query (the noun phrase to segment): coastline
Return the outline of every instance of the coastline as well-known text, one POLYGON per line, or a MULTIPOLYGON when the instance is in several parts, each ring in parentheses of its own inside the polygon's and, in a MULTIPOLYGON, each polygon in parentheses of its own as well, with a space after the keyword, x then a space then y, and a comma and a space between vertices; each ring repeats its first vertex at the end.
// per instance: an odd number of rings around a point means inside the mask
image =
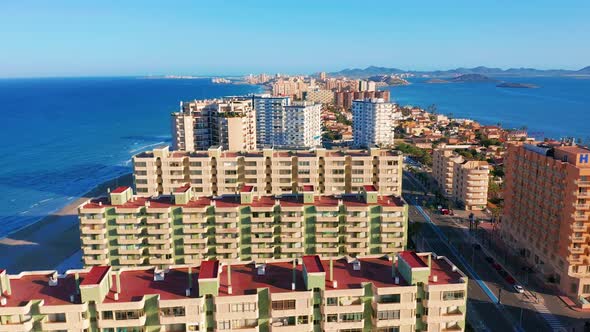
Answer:
MULTIPOLYGON (((77 213, 77 207, 90 198, 106 194, 107 187, 112 189, 120 185, 132 185, 132 174, 128 173, 101 183, 83 195, 56 212, 46 216, 38 221, 22 228, 0 239, 0 268, 8 270, 9 273, 13 274, 29 270, 52 270, 75 255, 80 251, 79 234, 79 227, 77 213)), ((79 268, 83 264, 79 262, 79 268)))

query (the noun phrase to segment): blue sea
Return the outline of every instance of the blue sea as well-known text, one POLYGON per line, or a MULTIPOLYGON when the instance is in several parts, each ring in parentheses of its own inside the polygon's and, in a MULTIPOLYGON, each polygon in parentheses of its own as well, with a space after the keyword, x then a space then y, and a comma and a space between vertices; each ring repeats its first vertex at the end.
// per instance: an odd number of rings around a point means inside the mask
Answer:
POLYGON ((534 89, 520 88, 496 88, 497 83, 464 83, 434 84, 426 83, 426 79, 410 79, 411 85, 394 87, 389 87, 392 99, 402 105, 414 105, 424 107, 434 104, 438 113, 447 114, 451 113, 455 118, 470 118, 488 125, 500 124, 506 128, 516 128, 527 127, 529 132, 539 139, 546 137, 557 138, 566 137, 583 138, 586 144, 590 144, 590 77, 582 78, 556 77, 517 77, 495 78, 502 81, 533 84, 539 87, 534 89))
POLYGON ((131 171, 130 160, 132 155, 157 145, 170 144, 170 113, 177 110, 181 100, 207 98, 260 92, 260 87, 247 85, 212 84, 209 79, 87 78, 46 79, 0 79, 0 112, 2 127, 0 131, 0 190, 3 196, 0 202, 0 237, 34 222, 60 209, 95 186, 107 180, 131 171))
MULTIPOLYGON (((0 205, 0 237, 58 210, 100 183, 130 171, 130 159, 132 155, 157 145, 170 143, 170 113, 178 109, 179 101, 261 92, 260 86, 213 84, 207 79, 86 78, 68 78, 64 79, 0 79, 0 108, 2 128, 0 132, 0 191, 3 195, 0 205)), ((567 78, 521 78, 505 80, 540 85, 538 89, 503 89, 487 83, 429 84, 420 79, 413 80, 413 85, 391 88, 392 99, 404 105, 409 104, 425 107, 435 103, 439 113, 452 113, 456 117, 474 118, 485 124, 501 123, 507 127, 527 127, 536 134, 555 137, 568 136, 590 138, 590 80, 567 78)))

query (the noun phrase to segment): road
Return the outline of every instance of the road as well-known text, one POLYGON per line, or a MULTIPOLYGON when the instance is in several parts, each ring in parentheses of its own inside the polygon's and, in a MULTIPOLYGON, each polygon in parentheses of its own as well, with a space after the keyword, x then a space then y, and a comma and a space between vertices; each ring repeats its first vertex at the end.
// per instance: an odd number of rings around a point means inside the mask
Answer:
POLYGON ((431 224, 419 210, 415 202, 421 202, 425 199, 423 189, 412 179, 405 174, 404 179, 404 197, 410 205, 410 221, 420 223, 421 225, 417 243, 420 250, 432 250, 438 254, 447 256, 463 271, 469 275, 470 279, 468 287, 468 319, 473 327, 477 330, 500 331, 518 331, 518 325, 522 326, 521 331, 560 331, 561 325, 550 326, 542 319, 537 314, 533 297, 529 294, 518 294, 512 288, 485 259, 485 254, 480 250, 475 250, 468 230, 455 226, 447 216, 436 216, 426 215, 435 224, 431 224), (484 284, 483 286, 477 283, 475 273, 484 284), (486 294, 486 287, 491 290, 492 296, 486 294), (497 298, 500 298, 501 304, 496 304, 497 298), (437 233, 435 226, 443 233, 437 233))

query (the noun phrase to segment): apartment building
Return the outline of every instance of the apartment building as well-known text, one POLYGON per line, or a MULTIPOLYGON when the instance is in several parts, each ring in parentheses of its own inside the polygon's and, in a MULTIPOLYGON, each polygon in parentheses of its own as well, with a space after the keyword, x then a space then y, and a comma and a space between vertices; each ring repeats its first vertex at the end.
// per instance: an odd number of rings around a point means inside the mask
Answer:
POLYGON ((285 107, 284 140, 281 146, 295 148, 308 148, 321 147, 322 130, 321 129, 321 104, 307 101, 295 102, 291 105, 285 107))
POLYGON ((143 152, 133 157, 133 168, 136 191, 139 196, 149 196, 169 194, 189 182, 195 194, 215 196, 238 193, 243 186, 252 186, 257 195, 276 195, 293 192, 306 185, 312 185, 318 194, 330 195, 348 193, 358 193, 366 185, 375 185, 381 195, 401 195, 403 155, 397 151, 374 148, 367 150, 348 150, 344 151, 320 149, 309 151, 297 150, 297 151, 265 149, 261 151, 241 152, 230 152, 217 148, 212 148, 207 151, 169 151, 167 146, 150 151, 143 152))
POLYGON ((180 266, 170 266, 165 269, 150 267, 132 267, 115 270, 109 266, 96 266, 79 270, 71 270, 60 276, 56 271, 34 271, 11 275, 0 269, 0 331, 235 331, 253 332, 264 331, 276 332, 323 331, 355 332, 374 331, 380 332, 449 331, 464 331, 468 278, 446 258, 432 253, 418 253, 405 251, 390 257, 367 257, 352 259, 348 257, 325 259, 312 255, 294 259, 259 261, 236 261, 223 263, 207 260, 195 264, 180 266))
POLYGON ((256 112, 257 130, 257 145, 261 148, 267 146, 272 147, 276 145, 281 145, 284 140, 284 134, 285 120, 284 116, 285 112, 285 107, 291 105, 291 97, 272 97, 268 95, 253 96, 253 106, 256 112))
POLYGON ((466 210, 482 210, 486 208, 488 191, 490 166, 486 161, 467 160, 462 156, 458 154, 455 150, 469 148, 469 145, 449 145, 433 151, 433 161, 432 174, 444 196, 462 205, 466 210))
POLYGON ((386 102, 389 102, 390 98, 390 90, 370 91, 344 91, 339 89, 334 92, 334 102, 335 106, 343 108, 349 110, 352 106, 353 100, 357 99, 361 100, 366 99, 370 99, 375 98, 382 99, 386 102))
POLYGON ((401 115, 395 104, 386 102, 382 99, 374 99, 354 100, 352 104, 352 111, 353 119, 352 123, 353 135, 353 144, 357 147, 371 147, 375 146, 386 147, 390 147, 394 145, 394 130, 396 125, 396 121, 401 115))
POLYGON ((564 293, 576 298, 583 307, 590 307, 590 237, 588 228, 590 224, 590 152, 588 148, 572 145, 563 145, 558 142, 515 145, 510 145, 507 151, 505 162, 506 172, 504 196, 505 200, 501 228, 503 238, 541 274, 556 280, 564 293))
POLYGON ((333 104, 334 102, 334 94, 335 93, 330 90, 311 90, 304 93, 304 99, 307 101, 324 104, 333 104))
POLYGON ((172 113, 172 125, 173 147, 176 150, 192 151, 205 150, 212 146, 219 146, 234 151, 247 151, 256 149, 256 118, 251 98, 232 97, 223 99, 203 100, 196 100, 188 102, 181 102, 181 111, 172 113))
POLYGON ((189 185, 178 189, 171 195, 148 198, 133 195, 131 188, 121 187, 110 192, 109 196, 88 200, 79 207, 80 228, 84 265, 107 265, 120 266, 190 264, 208 258, 223 260, 242 259, 262 259, 296 257, 305 254, 318 254, 324 256, 390 254, 405 250, 407 241, 407 205, 401 198, 391 195, 379 195, 376 188, 368 185, 362 193, 337 196, 315 195, 312 186, 303 187, 300 194, 273 196, 256 196, 251 187, 244 187, 239 195, 227 195, 216 197, 195 195, 189 185))

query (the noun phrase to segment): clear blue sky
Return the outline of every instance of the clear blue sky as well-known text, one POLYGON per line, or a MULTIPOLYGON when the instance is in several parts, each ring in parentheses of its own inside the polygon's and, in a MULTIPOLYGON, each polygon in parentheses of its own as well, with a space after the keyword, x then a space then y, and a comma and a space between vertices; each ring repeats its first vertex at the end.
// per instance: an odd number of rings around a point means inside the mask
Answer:
POLYGON ((92 1, 24 1, 3 1, 0 5, 0 77, 174 74, 240 74, 262 72, 307 73, 373 65, 422 70, 443 69, 465 66, 529 67, 578 69, 590 64, 590 0, 556 1, 473 1, 318 1, 92 1))

